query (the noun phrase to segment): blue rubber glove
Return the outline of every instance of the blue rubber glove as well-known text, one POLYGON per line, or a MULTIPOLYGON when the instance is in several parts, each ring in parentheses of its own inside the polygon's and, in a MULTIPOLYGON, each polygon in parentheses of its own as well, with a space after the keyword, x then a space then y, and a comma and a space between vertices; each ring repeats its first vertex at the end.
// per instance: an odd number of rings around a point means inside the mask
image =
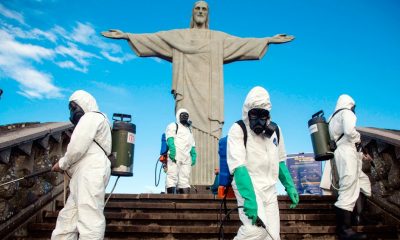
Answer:
POLYGON ((169 137, 167 140, 167 144, 169 149, 169 155, 170 159, 174 162, 176 162, 175 158, 176 156, 176 148, 174 143, 174 139, 173 137, 169 137))
POLYGON ((191 166, 194 166, 196 163, 197 154, 195 148, 196 147, 192 147, 191 152, 190 150, 191 159, 192 161, 191 166))
POLYGON ((279 179, 285 188, 286 192, 287 192, 290 199, 291 199, 292 203, 290 206, 290 208, 294 208, 298 205, 299 201, 299 196, 294 184, 294 183, 288 170, 285 164, 285 162, 280 162, 279 167, 279 179))
POLYGON ((245 166, 241 166, 237 168, 236 168, 234 172, 234 177, 239 193, 244 199, 244 204, 243 208, 246 216, 250 219, 252 220, 252 221, 253 226, 256 222, 257 218, 257 212, 258 208, 256 200, 256 196, 254 190, 252 182, 247 169, 245 166))

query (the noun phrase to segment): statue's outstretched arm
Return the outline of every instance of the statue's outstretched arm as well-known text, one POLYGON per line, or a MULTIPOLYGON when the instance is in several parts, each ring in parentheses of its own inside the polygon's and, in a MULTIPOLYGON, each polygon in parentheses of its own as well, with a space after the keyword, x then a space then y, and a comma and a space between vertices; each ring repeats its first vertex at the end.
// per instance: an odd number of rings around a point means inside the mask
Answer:
POLYGON ((269 38, 268 43, 275 44, 279 44, 289 42, 293 40, 294 38, 294 36, 290 35, 282 34, 278 34, 274 36, 269 38))
POLYGON ((105 37, 115 39, 128 39, 128 34, 116 29, 110 29, 110 30, 102 32, 100 33, 105 37))

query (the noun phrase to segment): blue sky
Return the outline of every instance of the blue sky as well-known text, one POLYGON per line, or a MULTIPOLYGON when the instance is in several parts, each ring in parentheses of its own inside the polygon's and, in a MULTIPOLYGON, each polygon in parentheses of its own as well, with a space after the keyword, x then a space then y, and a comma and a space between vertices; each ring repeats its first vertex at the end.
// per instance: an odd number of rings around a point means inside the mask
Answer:
MULTIPOLYGON (((157 1, 31 0, 20 1, 2 0, 0 6, 0 88, 4 90, 0 103, 0 124, 34 121, 68 121, 68 97, 74 90, 81 89, 87 90, 95 96, 101 109, 111 117, 114 112, 130 113, 137 128, 134 177, 120 179, 116 192, 138 192, 153 191, 154 168, 160 145, 160 136, 167 124, 174 120, 174 102, 170 94, 172 71, 171 63, 155 58, 137 58, 126 42, 101 38, 100 32, 109 29, 120 29, 127 32, 144 33, 188 27, 194 1, 184 0, 157 1)), ((264 37, 282 33, 292 34, 297 38, 291 43, 271 46, 263 59, 259 61, 235 62, 224 66, 225 98, 225 125, 223 130, 225 135, 231 124, 240 118, 242 105, 248 91, 259 84, 270 92, 272 104, 272 119, 282 127, 287 153, 311 152, 312 148, 307 126, 307 122, 313 113, 321 109, 328 115, 332 113, 338 96, 345 92, 355 99, 357 106, 358 125, 394 129, 399 129, 400 118, 398 97, 400 74, 400 14, 400 4, 397 0, 322 1, 318 0, 298 1, 268 1, 210 0, 210 28, 241 37, 264 37)))

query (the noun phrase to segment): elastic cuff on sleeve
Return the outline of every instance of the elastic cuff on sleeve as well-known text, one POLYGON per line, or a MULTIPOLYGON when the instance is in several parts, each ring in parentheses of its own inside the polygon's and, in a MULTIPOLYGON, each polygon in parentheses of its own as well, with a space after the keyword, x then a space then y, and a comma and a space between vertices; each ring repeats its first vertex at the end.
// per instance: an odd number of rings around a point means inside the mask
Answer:
POLYGON ((59 166, 62 170, 66 170, 68 168, 65 157, 62 157, 59 161, 59 166))

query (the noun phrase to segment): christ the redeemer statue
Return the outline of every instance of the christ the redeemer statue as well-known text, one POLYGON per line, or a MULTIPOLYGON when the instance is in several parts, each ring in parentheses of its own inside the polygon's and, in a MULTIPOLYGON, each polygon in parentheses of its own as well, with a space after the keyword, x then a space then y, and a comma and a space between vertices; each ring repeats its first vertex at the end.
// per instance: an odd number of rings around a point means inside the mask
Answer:
POLYGON ((182 108, 187 109, 193 122, 193 134, 195 138, 198 160, 192 174, 191 185, 211 185, 214 177, 214 169, 218 167, 218 141, 221 136, 224 119, 224 97, 223 64, 241 60, 257 60, 262 58, 266 52, 269 44, 287 43, 295 38, 284 34, 279 34, 272 37, 260 38, 240 38, 218 31, 209 30, 208 5, 205 1, 198 1, 194 5, 189 29, 179 29, 146 34, 135 34, 127 33, 117 30, 111 30, 101 33, 104 37, 127 40, 135 53, 141 57, 158 57, 173 63, 173 70, 172 93, 175 99, 175 110, 182 108))

